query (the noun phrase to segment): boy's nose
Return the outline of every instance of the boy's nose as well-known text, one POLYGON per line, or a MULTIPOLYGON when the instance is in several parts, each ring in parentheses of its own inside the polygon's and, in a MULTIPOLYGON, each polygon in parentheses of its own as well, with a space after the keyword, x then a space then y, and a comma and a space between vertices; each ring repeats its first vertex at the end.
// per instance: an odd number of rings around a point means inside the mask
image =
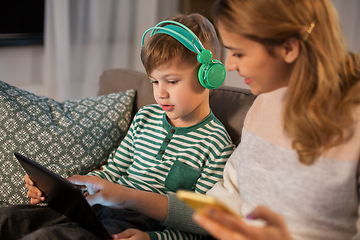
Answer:
POLYGON ((161 86, 159 86, 157 95, 158 95, 159 98, 164 99, 162 98, 167 98, 169 95, 168 91, 163 87, 161 86))

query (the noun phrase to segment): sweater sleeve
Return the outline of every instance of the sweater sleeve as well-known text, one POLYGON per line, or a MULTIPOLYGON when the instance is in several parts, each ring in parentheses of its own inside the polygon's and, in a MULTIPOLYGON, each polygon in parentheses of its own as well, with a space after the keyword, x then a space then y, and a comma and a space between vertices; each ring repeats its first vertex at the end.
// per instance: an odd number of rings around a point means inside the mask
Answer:
POLYGON ((181 230, 179 231, 191 232, 197 234, 207 234, 207 233, 204 229, 199 226, 192 220, 192 216, 194 212, 189 206, 178 198, 177 199, 176 195, 171 193, 167 195, 168 201, 168 214, 166 219, 163 225, 174 228, 181 230))
POLYGON ((205 239, 209 234, 202 228, 195 223, 192 219, 192 215, 194 212, 189 206, 177 198, 174 193, 167 194, 168 201, 168 205, 169 209, 167 218, 163 225, 168 226, 165 230, 161 232, 160 231, 154 232, 148 232, 151 240, 155 240, 159 239, 163 240, 172 239, 205 239))

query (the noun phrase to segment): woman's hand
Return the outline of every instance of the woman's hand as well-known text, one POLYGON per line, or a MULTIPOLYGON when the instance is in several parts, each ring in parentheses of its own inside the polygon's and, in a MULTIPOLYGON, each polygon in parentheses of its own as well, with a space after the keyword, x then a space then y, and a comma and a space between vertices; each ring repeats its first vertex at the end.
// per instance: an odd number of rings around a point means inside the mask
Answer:
POLYGON ((27 196, 30 197, 30 203, 33 204, 37 204, 45 201, 45 198, 40 190, 35 186, 33 182, 30 178, 28 174, 27 173, 24 177, 24 178, 26 185, 27 190, 28 188, 27 196))
POLYGON ((216 238, 224 240, 250 240, 254 239, 259 240, 290 240, 291 238, 284 220, 280 215, 275 213, 263 206, 258 206, 252 213, 247 216, 248 219, 260 219, 264 220, 268 223, 262 227, 258 227, 247 224, 239 217, 225 212, 217 208, 209 207, 204 214, 199 214, 195 213, 193 217, 195 222, 205 229, 216 238))
POLYGON ((134 229, 127 229, 121 233, 113 235, 113 239, 116 240, 126 239, 129 240, 150 240, 150 236, 147 233, 140 230, 134 229))

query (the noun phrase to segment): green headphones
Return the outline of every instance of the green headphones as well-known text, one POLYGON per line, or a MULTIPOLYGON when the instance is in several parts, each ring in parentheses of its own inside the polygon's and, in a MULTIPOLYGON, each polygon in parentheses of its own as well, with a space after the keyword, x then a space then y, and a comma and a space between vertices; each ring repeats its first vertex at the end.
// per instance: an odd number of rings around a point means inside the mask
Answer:
POLYGON ((144 33, 142 39, 142 47, 144 43, 145 36, 148 32, 152 30, 150 37, 151 36, 157 33, 161 33, 169 35, 176 39, 191 51, 197 53, 197 60, 201 65, 198 71, 198 78, 201 85, 206 88, 210 89, 214 89, 220 86, 224 82, 226 75, 226 71, 224 66, 222 62, 218 60, 212 59, 212 52, 204 48, 198 37, 187 27, 180 23, 175 21, 166 20, 159 23, 154 27, 147 29, 144 33), (159 25, 165 23, 172 23, 160 28, 159 25))

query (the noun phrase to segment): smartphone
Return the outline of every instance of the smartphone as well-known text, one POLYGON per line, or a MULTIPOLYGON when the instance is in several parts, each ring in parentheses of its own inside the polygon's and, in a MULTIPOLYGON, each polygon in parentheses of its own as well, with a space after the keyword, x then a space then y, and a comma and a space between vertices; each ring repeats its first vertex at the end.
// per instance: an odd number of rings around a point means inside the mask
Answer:
POLYGON ((228 213, 230 213, 239 216, 239 214, 238 214, 232 210, 219 200, 215 198, 202 194, 196 194, 195 192, 191 191, 182 190, 178 190, 176 193, 177 197, 186 203, 197 212, 203 212, 207 206, 211 205, 216 207, 228 213))

